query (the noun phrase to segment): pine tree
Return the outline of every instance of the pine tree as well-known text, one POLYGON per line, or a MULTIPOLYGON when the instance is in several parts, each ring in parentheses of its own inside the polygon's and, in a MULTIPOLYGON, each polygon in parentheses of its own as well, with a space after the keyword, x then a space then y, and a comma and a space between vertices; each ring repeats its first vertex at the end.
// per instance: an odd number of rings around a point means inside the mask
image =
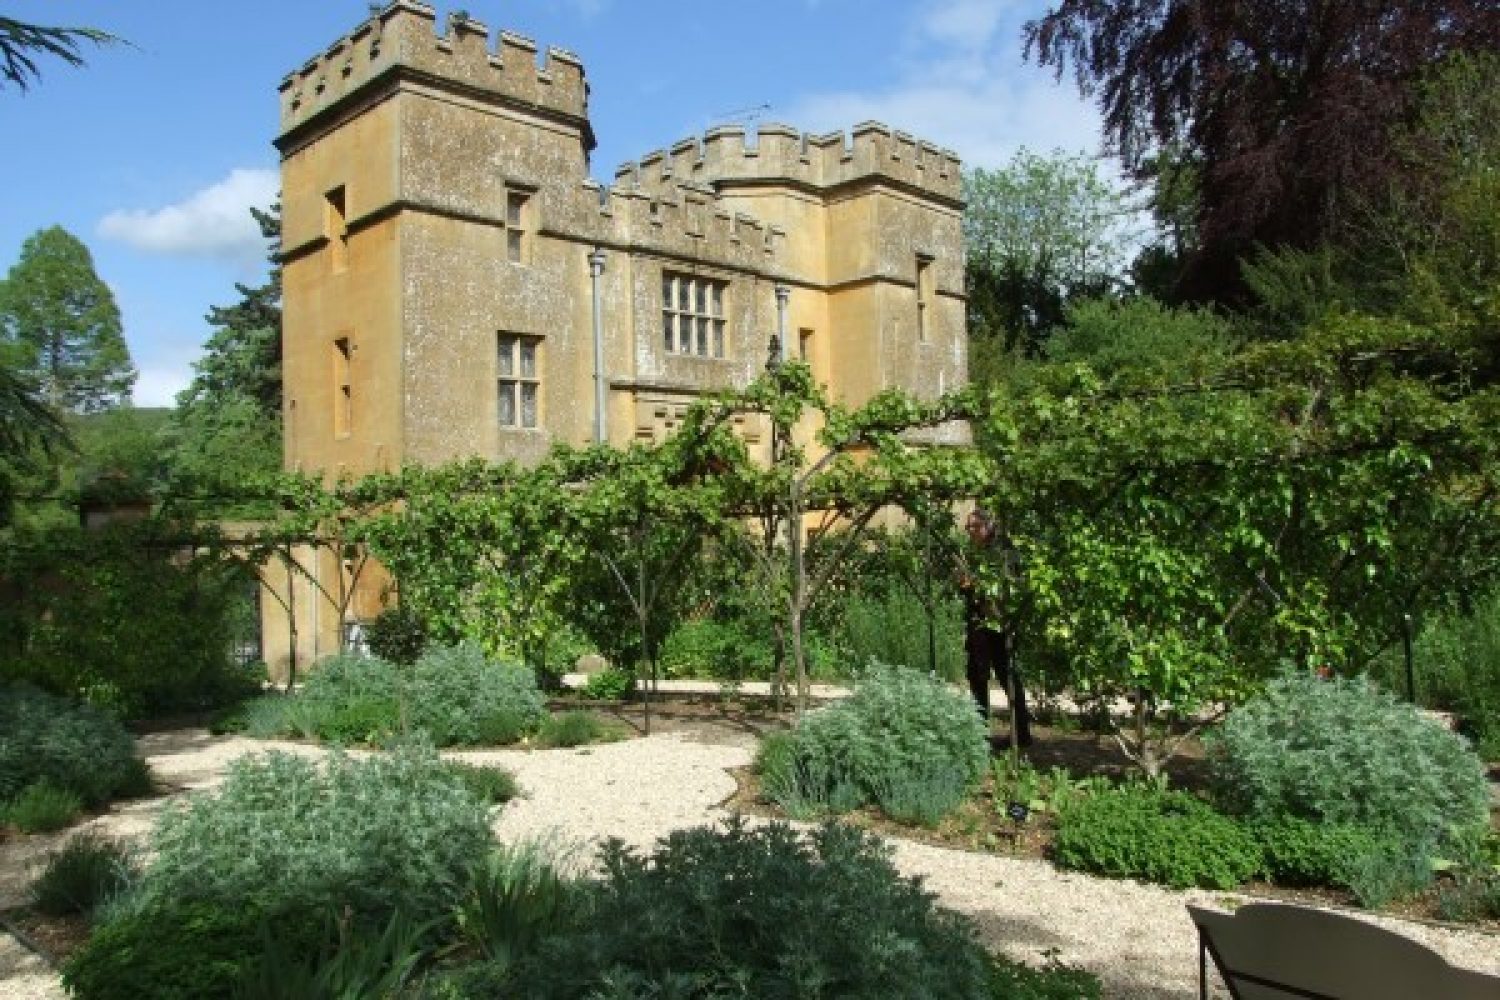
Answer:
POLYGON ((127 402, 137 375, 123 337, 120 313, 111 292, 95 271, 90 253, 81 241, 58 226, 36 232, 24 242, 20 257, 0 286, 0 344, 6 358, 22 376, 34 380, 48 404, 59 410, 93 412, 127 402))

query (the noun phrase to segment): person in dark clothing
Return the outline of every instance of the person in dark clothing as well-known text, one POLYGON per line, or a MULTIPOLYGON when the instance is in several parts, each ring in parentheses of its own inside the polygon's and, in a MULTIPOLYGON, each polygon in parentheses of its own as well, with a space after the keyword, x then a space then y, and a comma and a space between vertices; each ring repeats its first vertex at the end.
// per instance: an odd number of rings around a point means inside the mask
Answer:
MULTIPOLYGON (((998 679, 1007 693, 1011 707, 1012 738, 1020 747, 1032 744, 1029 713, 1026 704, 1024 687, 1015 666, 1013 637, 1008 632, 995 628, 990 617, 991 602, 974 580, 966 576, 960 583, 964 605, 966 671, 968 683, 982 717, 988 720, 990 716, 990 677, 998 679)), ((994 522, 981 510, 976 509, 969 516, 966 527, 969 538, 976 550, 987 549, 995 543, 994 522)))

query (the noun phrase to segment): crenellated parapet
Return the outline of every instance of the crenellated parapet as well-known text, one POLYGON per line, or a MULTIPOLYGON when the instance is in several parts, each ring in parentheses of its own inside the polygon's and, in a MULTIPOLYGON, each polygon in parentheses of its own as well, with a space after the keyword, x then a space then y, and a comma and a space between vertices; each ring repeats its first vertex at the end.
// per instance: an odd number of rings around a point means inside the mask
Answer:
POLYGON ((671 185, 652 193, 632 184, 617 184, 607 188, 587 179, 550 205, 542 227, 603 246, 759 273, 774 271, 778 242, 786 234, 745 213, 727 209, 713 191, 699 185, 671 185))
POLYGON ((548 47, 544 62, 539 65, 537 44, 526 37, 503 30, 493 35, 485 24, 469 16, 450 15, 444 33, 437 30, 435 8, 419 0, 395 0, 284 79, 280 87, 281 133, 284 137, 378 80, 400 71, 482 99, 489 98, 577 121, 587 131, 587 85, 581 60, 566 50, 548 47))
POLYGON ((885 180, 953 201, 961 197, 961 163, 955 153, 873 121, 856 126, 850 133, 808 134, 780 124, 761 125, 752 136, 744 127, 720 127, 649 154, 618 169, 617 182, 653 193, 686 183, 706 184, 718 189, 742 183, 782 183, 824 191, 868 180, 885 180))

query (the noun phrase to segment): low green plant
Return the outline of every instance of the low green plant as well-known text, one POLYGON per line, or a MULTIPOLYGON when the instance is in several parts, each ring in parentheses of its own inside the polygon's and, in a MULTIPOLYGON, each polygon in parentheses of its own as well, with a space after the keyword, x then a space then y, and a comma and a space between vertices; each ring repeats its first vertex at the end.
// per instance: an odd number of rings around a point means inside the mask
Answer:
POLYGON ((273 739, 294 733, 295 729, 288 720, 289 708, 296 702, 296 698, 282 693, 269 693, 248 700, 218 720, 210 729, 217 734, 241 734, 256 739, 273 739))
MULTIPOLYGON (((283 706, 283 722, 293 735, 339 743, 361 743, 375 741, 399 732, 401 721, 397 667, 383 660, 351 654, 341 654, 320 661, 309 671, 300 691, 290 697, 297 707, 283 706)), ((266 709, 265 723, 275 721, 274 709, 266 709)))
POLYGON ((502 767, 481 765, 458 761, 445 761, 444 768, 457 777, 479 801, 493 805, 502 805, 520 796, 521 790, 514 773, 502 767))
POLYGON ((978 780, 989 760, 985 726, 967 697, 917 671, 873 665, 848 699, 808 715, 767 759, 763 784, 766 794, 791 812, 803 810, 809 804, 835 812, 884 799, 904 810, 914 803, 913 791, 923 782, 934 782, 932 790, 922 793, 921 815, 928 816, 943 803, 952 808, 978 780))
POLYGON ((1378 909, 1393 901, 1419 892, 1431 885, 1434 875, 1430 845, 1391 839, 1373 850, 1350 858, 1345 868, 1345 882, 1361 906, 1371 909, 1378 909))
POLYGON ((1076 779, 1063 767, 1054 767, 1044 772, 1039 770, 1029 761, 1018 756, 1006 755, 991 761, 993 780, 993 796, 997 809, 1005 811, 1015 802, 1025 806, 1029 813, 1056 814, 1089 797, 1107 792, 1115 786, 1108 778, 1098 774, 1076 779))
POLYGON ((968 920, 935 907, 933 895, 895 871, 886 848, 871 835, 847 826, 829 825, 803 835, 780 823, 751 828, 736 821, 723 828, 676 831, 644 855, 613 841, 600 851, 600 878, 589 889, 589 903, 577 923, 543 940, 533 956, 519 963, 513 982, 536 1000, 590 996, 665 996, 838 997, 850 1000, 898 1000, 938 997, 966 1000, 991 997, 991 966, 968 920))
POLYGON ((1488 787, 1483 766, 1461 737, 1364 679, 1326 679, 1298 672, 1277 679, 1259 696, 1234 709, 1208 740, 1216 798, 1230 811, 1256 819, 1292 816, 1323 823, 1352 824, 1395 831, 1413 843, 1463 835, 1488 824, 1488 787))
POLYGON ((582 891, 567 875, 555 849, 533 840, 512 846, 501 846, 490 851, 475 872, 472 883, 456 909, 460 936, 490 961, 506 971, 523 958, 534 953, 542 939, 565 928, 581 913, 582 891))
POLYGON ((924 769, 884 775, 877 780, 872 790, 874 802, 881 812, 896 822, 929 827, 935 826, 961 803, 967 795, 971 784, 961 772, 949 766, 935 765, 924 769))
POLYGON ((1349 885, 1351 865, 1356 859, 1378 852, 1388 846, 1391 836, 1369 828, 1347 824, 1319 823, 1295 817, 1279 817, 1254 823, 1250 827, 1252 835, 1261 846, 1265 861, 1265 874, 1276 884, 1294 887, 1344 887, 1349 885))
POLYGON ((134 853, 120 843, 94 830, 86 829, 72 836, 62 849, 49 855, 46 867, 29 889, 32 907, 45 915, 62 916, 74 914, 89 915, 103 902, 126 889, 140 873, 134 853))
POLYGON ((98 807, 116 798, 150 791, 149 771, 135 753, 134 740, 116 718, 87 704, 55 696, 24 684, 0 684, 0 803, 39 783, 75 794, 87 807, 98 807))
POLYGON ((592 700, 617 702, 624 700, 633 693, 635 685, 634 676, 628 671, 613 667, 608 667, 588 677, 581 691, 583 697, 592 700))
POLYGON ((1235 820, 1217 813, 1209 804, 1187 793, 1139 785, 1126 786, 1081 800, 1060 813, 1053 853, 1060 866, 1109 877, 1137 878, 1178 888, 1233 888, 1253 878, 1264 862, 1255 838, 1235 820))
POLYGON ((999 956, 993 958, 990 996, 995 1000, 1098 1000, 1102 994, 1099 979, 1085 970, 1064 965, 1052 953, 1048 953, 1046 962, 1040 969, 999 956))
POLYGON ((549 716, 537 732, 538 742, 545 746, 568 748, 618 739, 619 731, 593 712, 583 711, 568 711, 549 716))
POLYGON ((394 664, 407 665, 415 663, 427 648, 428 638, 424 620, 415 611, 404 605, 387 608, 365 625, 365 640, 372 656, 394 664))
POLYGON ((352 920, 342 914, 328 914, 321 945, 311 950, 302 943, 284 941, 274 921, 262 921, 259 930, 261 943, 258 954, 241 974, 233 994, 236 1000, 352 1000, 401 996, 425 954, 424 941, 432 928, 415 923, 398 910, 382 927, 352 920))
POLYGON ((0 822, 11 825, 27 833, 50 832, 68 827, 84 810, 84 803, 80 796, 68 789, 58 787, 44 779, 28 786, 12 799, 0 806, 0 822))
POLYGON ((1500 869, 1476 867, 1461 870, 1455 874, 1451 882, 1439 889, 1436 906, 1441 919, 1457 922, 1471 922, 1500 919, 1500 869))

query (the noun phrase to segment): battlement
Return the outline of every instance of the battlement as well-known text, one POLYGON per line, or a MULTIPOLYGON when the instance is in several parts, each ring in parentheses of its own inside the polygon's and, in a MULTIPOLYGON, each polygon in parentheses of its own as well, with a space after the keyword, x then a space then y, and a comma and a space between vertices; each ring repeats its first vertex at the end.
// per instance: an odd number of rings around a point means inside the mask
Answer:
POLYGON ((281 135, 285 135, 397 66, 454 84, 466 90, 580 119, 587 131, 587 86, 582 62, 573 54, 560 48, 548 48, 544 64, 537 64, 537 44, 527 37, 501 30, 492 39, 490 29, 473 17, 450 15, 445 34, 436 32, 436 9, 421 0, 393 0, 385 8, 283 79, 281 86, 281 135))
POLYGON ((669 186, 653 193, 631 184, 606 187, 589 178, 553 203, 553 213, 542 224, 598 244, 697 260, 705 264, 754 271, 773 269, 779 242, 785 235, 781 230, 747 214, 726 208, 713 192, 696 186, 669 186))
POLYGON ((856 126, 850 133, 808 134, 780 124, 764 124, 752 135, 740 126, 714 128, 701 136, 690 137, 618 168, 616 182, 653 192, 686 182, 721 187, 723 182, 784 181, 825 190, 858 180, 883 178, 948 199, 959 199, 961 162, 955 153, 873 121, 856 126))

